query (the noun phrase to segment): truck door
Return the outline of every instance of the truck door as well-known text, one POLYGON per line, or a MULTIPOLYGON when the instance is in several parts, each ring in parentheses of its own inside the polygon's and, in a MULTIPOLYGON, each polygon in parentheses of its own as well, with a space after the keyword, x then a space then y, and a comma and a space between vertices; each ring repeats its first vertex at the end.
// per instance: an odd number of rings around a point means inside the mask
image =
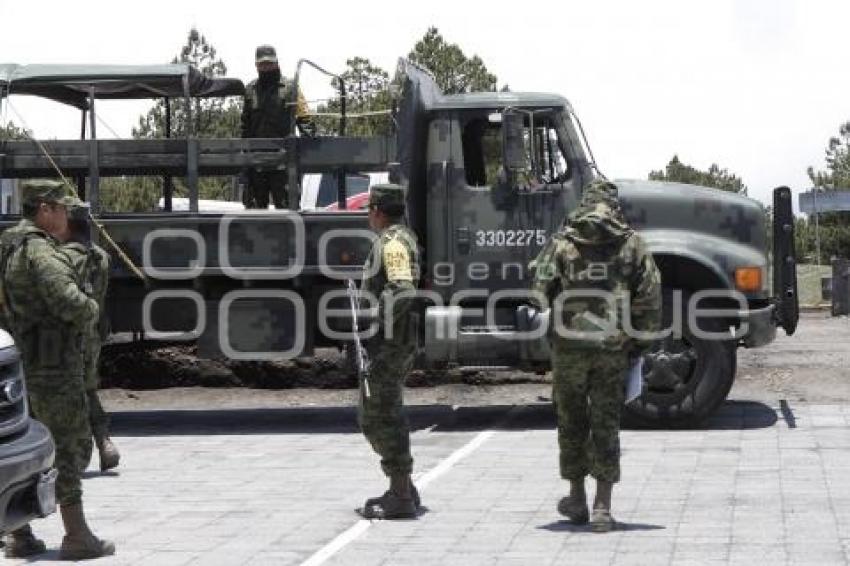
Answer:
POLYGON ((432 194, 439 187, 443 202, 442 214, 429 206, 429 232, 442 231, 438 238, 445 253, 431 255, 436 261, 441 254, 447 263, 441 270, 444 277, 451 270, 450 286, 452 292, 469 289, 481 290, 481 296, 502 289, 525 289, 529 287, 528 265, 577 199, 579 183, 573 181, 558 130, 555 110, 536 111, 533 119, 528 115, 524 132, 528 170, 510 185, 505 184, 502 163, 502 121, 499 112, 482 110, 457 114, 440 129, 443 140, 450 141, 448 160, 442 163, 442 171, 435 171, 435 161, 432 154, 429 184, 432 194))

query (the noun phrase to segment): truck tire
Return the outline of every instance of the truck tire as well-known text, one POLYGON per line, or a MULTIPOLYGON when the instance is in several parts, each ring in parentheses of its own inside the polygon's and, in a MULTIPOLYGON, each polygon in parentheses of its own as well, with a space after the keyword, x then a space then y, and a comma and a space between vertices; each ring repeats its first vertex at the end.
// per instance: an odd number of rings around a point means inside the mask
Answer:
MULTIPOLYGON (((678 339, 671 336, 659 342, 644 358, 643 370, 645 383, 643 395, 625 408, 626 421, 635 425, 657 428, 684 428, 696 426, 715 411, 727 397, 734 380, 736 368, 736 345, 730 341, 708 340, 694 336, 687 322, 688 293, 683 293, 682 306, 683 331, 678 339)), ((665 289, 663 305, 663 328, 669 327, 672 319, 673 289, 665 289)), ((722 324, 706 321, 700 324, 706 330, 718 332, 723 330, 722 324)))

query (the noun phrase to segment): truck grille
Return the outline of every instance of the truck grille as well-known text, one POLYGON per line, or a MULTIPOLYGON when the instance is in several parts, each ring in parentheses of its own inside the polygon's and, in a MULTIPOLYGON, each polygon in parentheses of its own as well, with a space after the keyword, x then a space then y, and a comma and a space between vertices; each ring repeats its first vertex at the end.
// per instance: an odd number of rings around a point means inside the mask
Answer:
POLYGON ((0 350, 0 437, 7 436, 18 432, 27 425, 28 414, 26 400, 26 393, 21 363, 17 350, 13 347, 0 350))

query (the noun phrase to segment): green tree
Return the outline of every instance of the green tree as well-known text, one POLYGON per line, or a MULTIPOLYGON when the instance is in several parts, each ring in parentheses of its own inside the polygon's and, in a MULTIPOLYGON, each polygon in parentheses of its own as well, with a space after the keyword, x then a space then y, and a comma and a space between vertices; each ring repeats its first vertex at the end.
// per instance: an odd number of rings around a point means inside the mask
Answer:
POLYGON ((678 155, 674 155, 664 170, 654 170, 649 173, 649 180, 669 181, 692 184, 715 188, 743 195, 747 195, 747 187, 739 177, 731 173, 726 169, 722 169, 716 164, 712 164, 706 172, 683 163, 679 160, 678 155))
POLYGON ((457 44, 447 43, 436 27, 430 27, 422 39, 417 42, 408 56, 410 60, 427 68, 434 74, 437 83, 445 94, 466 93, 480 91, 497 91, 497 76, 489 72, 480 56, 474 55, 470 58, 466 56, 457 44))
MULTIPOLYGON (((190 101, 193 124, 193 135, 201 138, 224 137, 239 137, 241 101, 231 98, 226 100, 219 97, 211 98, 195 98, 190 101)), ((216 50, 197 29, 192 28, 188 34, 186 43, 181 49, 179 54, 172 59, 171 63, 182 63, 192 65, 207 77, 224 77, 227 72, 226 64, 217 54, 216 50)), ((166 138, 166 106, 164 100, 159 100, 147 113, 139 118, 138 126, 131 131, 135 138, 166 138)), ((172 116, 172 137, 182 137, 186 135, 188 114, 185 98, 171 100, 172 116)))
POLYGON ((16 125, 12 121, 8 121, 5 125, 0 124, 0 141, 5 140, 25 140, 32 136, 32 132, 16 125))
MULTIPOLYGON (((101 198, 104 211, 149 211, 155 208, 162 191, 162 179, 157 177, 104 178, 101 183, 101 198)), ((242 100, 214 98, 195 98, 191 100, 192 133, 195 137, 206 138, 239 137, 242 100)), ((197 29, 193 28, 188 33, 186 42, 171 62, 190 64, 209 77, 226 76, 227 68, 214 47, 197 29)), ((137 126, 133 128, 132 135, 136 138, 166 138, 166 105, 164 100, 158 100, 148 112, 139 117, 137 126)), ((201 198, 226 200, 231 194, 232 180, 228 177, 202 177, 199 181, 199 194, 201 198)), ((185 98, 171 99, 171 137, 179 138, 186 136, 189 113, 185 98)), ((188 196, 188 190, 184 178, 175 178, 174 183, 174 196, 188 196)))
MULTIPOLYGON (((362 114, 389 110, 391 106, 391 98, 389 90, 390 82, 389 73, 372 63, 368 58, 355 57, 347 60, 346 69, 340 76, 343 80, 346 88, 346 114, 362 114)), ((376 116, 349 118, 346 123, 346 135, 361 136, 385 135, 391 132, 391 119, 389 115, 376 115, 376 116)), ((321 117, 318 121, 320 132, 329 135, 338 132, 339 119, 334 117, 321 117)), ((342 110, 340 100, 337 96, 318 108, 319 113, 338 113, 342 110)), ((339 87, 338 80, 334 79, 331 84, 336 91, 339 87)))

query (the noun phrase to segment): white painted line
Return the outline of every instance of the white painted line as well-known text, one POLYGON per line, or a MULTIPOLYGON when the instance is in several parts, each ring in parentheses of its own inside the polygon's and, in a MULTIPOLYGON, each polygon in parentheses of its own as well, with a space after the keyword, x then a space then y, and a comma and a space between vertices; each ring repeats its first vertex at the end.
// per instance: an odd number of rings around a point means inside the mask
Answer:
POLYGON ((364 519, 358 521, 351 527, 339 535, 305 561, 301 566, 319 566, 323 564, 340 550, 356 539, 361 535, 370 527, 372 522, 369 520, 364 519))
MULTIPOLYGON (((492 436, 496 434, 494 430, 486 430, 481 432, 466 444, 454 452, 436 466, 416 479, 417 487, 423 490, 429 484, 439 477, 447 472, 459 462, 477 449, 492 436)), ((351 527, 339 535, 307 559, 301 566, 320 566, 350 543, 360 537, 372 525, 373 521, 365 520, 360 520, 351 527)))
POLYGON ((415 482, 418 488, 424 491, 430 483, 448 471, 463 459, 476 450, 496 432, 492 430, 487 430, 481 432, 466 444, 457 450, 433 468, 416 479, 415 482))

